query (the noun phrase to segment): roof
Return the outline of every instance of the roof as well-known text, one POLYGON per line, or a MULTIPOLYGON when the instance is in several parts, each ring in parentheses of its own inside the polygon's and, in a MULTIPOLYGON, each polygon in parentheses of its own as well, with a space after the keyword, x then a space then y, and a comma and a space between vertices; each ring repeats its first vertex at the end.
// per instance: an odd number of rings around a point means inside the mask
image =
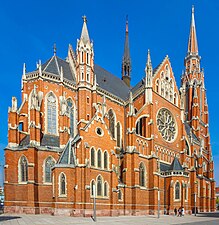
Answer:
POLYGON ((172 171, 183 171, 183 168, 179 161, 177 157, 176 156, 172 162, 172 164, 171 164, 169 169, 172 171))
POLYGON ((57 164, 61 164, 66 165, 66 164, 74 166, 76 165, 76 157, 74 151, 74 147, 73 147, 76 142, 80 140, 80 136, 78 134, 73 138, 75 139, 70 138, 65 147, 59 159, 57 164))
POLYGON ((171 165, 161 162, 160 163, 160 169, 162 172, 169 171, 182 171, 184 170, 177 157, 175 157, 174 160, 173 160, 171 165))
POLYGON ((189 137, 190 137, 190 134, 192 133, 192 139, 195 140, 199 145, 200 143, 200 142, 198 138, 193 132, 191 132, 191 128, 189 124, 188 123, 184 123, 186 132, 189 137))
POLYGON ((95 71, 98 86, 105 90, 122 99, 122 100, 126 100, 129 96, 130 89, 129 88, 122 80, 104 69, 98 65, 95 65, 94 68, 94 73, 95 71))
POLYGON ((60 58, 55 55, 54 56, 50 58, 47 62, 42 65, 42 71, 55 74, 56 75, 60 76, 61 74, 61 67, 63 71, 63 77, 67 79, 68 80, 76 82, 75 81, 75 76, 70 68, 70 67, 69 63, 64 60, 60 58))
MULTIPOLYGON (((61 146, 60 145, 60 141, 59 136, 50 135, 46 134, 44 134, 41 139, 41 141, 40 146, 57 147, 61 146)), ((30 143, 30 135, 27 135, 20 141, 19 146, 21 147, 28 146, 30 143)))
POLYGON ((41 139, 41 146, 57 147, 61 146, 60 145, 60 140, 59 136, 50 135, 46 134, 45 133, 41 139))

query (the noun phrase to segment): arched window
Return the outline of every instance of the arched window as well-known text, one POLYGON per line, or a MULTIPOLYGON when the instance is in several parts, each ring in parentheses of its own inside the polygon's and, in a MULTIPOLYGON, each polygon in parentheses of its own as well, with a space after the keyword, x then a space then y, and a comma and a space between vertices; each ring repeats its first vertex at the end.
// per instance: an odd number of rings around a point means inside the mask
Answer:
POLYGON ((74 137, 74 105, 72 99, 68 98, 70 99, 67 99, 67 112, 69 116, 70 120, 70 133, 71 137, 74 137))
POLYGON ((106 181, 104 184, 104 197, 107 197, 108 195, 108 183, 106 181))
POLYGON ((66 195, 66 177, 64 173, 61 173, 60 176, 59 184, 60 188, 60 195, 66 195))
POLYGON ((108 113, 109 117, 109 128, 113 138, 115 138, 115 117, 113 112, 111 108, 108 113))
POLYGON ((99 165, 97 165, 100 169, 102 166, 102 157, 101 150, 99 149, 97 154, 97 158, 98 162, 96 163, 99 165))
POLYGON ((91 150, 91 166, 95 166, 95 151, 92 147, 91 150))
POLYGON ((94 196, 94 192, 96 187, 95 185, 95 181, 93 179, 90 186, 91 194, 91 196, 94 196))
POLYGON ((117 124, 117 147, 121 147, 121 126, 119 122, 117 124))
POLYGON ((118 200, 122 200, 122 192, 119 188, 118 193, 118 200))
POLYGON ((106 150, 104 153, 104 169, 108 169, 108 154, 106 150))
POLYGON ((102 177, 99 175, 97 178, 97 196, 102 196, 102 177))
POLYGON ((159 93, 159 88, 160 82, 158 78, 156 81, 156 92, 159 93))
POLYGON ((23 122, 19 122, 19 128, 18 126, 19 131, 24 131, 24 127, 23 122))
POLYGON ((145 187, 145 167, 143 163, 144 162, 141 162, 139 168, 139 185, 145 187))
POLYGON ((136 134, 137 134, 141 136, 146 137, 146 121, 147 117, 143 117, 139 119, 136 124, 136 134))
POLYGON ((179 200, 180 198, 180 183, 178 182, 176 182, 175 187, 175 200, 179 200))
POLYGON ((188 142, 186 140, 185 146, 186 154, 189 155, 190 155, 190 151, 188 142))
POLYGON ((20 171, 20 177, 19 175, 20 179, 20 182, 27 182, 28 180, 28 164, 27 160, 25 156, 23 156, 20 158, 19 165, 20 169, 19 173, 20 171))
POLYGON ((45 182, 52 182, 52 170, 51 170, 52 168, 55 164, 55 162, 53 158, 52 157, 48 157, 45 161, 45 182))
POLYGON ((56 135, 57 133, 57 111, 56 107, 57 103, 56 102, 56 98, 52 92, 51 91, 48 95, 47 100, 47 132, 50 134, 56 135))

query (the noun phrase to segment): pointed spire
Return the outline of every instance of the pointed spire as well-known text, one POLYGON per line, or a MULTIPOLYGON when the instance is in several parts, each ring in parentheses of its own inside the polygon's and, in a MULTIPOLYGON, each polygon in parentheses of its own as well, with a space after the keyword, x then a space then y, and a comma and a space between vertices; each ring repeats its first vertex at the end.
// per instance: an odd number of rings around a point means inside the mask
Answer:
POLYGON ((54 43, 53 48, 53 52, 54 56, 56 56, 57 48, 56 47, 56 43, 54 43))
POLYGON ((188 54, 193 54, 198 55, 198 45, 196 33, 195 21, 194 14, 194 6, 192 6, 192 14, 191 19, 190 32, 188 46, 188 54))
POLYGON ((152 65, 150 53, 150 51, 148 48, 147 60, 145 70, 147 76, 152 75, 152 65))
POLYGON ((123 59, 123 63, 130 64, 131 60, 130 59, 130 55, 129 42, 128 27, 128 15, 126 18, 126 25, 125 40, 124 52, 123 59))
POLYGON ((122 63, 122 81, 123 79, 125 83, 129 86, 130 86, 131 70, 131 63, 130 52, 129 43, 128 26, 128 15, 126 18, 126 23, 125 40, 124 51, 122 63))
POLYGON ((26 64, 24 62, 23 67, 23 71, 22 78, 25 79, 26 77, 26 64))
POLYGON ((82 17, 84 22, 83 25, 81 34, 81 38, 80 38, 84 43, 85 44, 88 42, 90 42, 90 40, 87 27, 87 19, 85 15, 82 17))
POLYGON ((39 60, 38 69, 39 67, 39 74, 41 77, 42 73, 42 67, 41 60, 39 60))

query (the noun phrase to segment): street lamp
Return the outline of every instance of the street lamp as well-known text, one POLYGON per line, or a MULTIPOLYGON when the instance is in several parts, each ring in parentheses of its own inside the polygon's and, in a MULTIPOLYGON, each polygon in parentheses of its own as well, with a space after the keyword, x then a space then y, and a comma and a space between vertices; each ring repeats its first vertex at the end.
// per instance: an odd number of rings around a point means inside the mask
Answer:
POLYGON ((93 193, 93 219, 95 223, 96 221, 96 187, 94 183, 92 187, 93 193))

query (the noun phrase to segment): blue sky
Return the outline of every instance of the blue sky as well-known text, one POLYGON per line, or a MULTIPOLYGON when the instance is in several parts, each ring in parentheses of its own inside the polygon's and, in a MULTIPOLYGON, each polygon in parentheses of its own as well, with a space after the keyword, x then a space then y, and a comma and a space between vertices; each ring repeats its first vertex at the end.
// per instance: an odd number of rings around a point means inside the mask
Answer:
POLYGON ((64 59, 67 55, 68 44, 71 43, 75 49, 76 41, 80 36, 82 25, 82 16, 87 15, 90 38, 94 40, 95 62, 116 75, 121 77, 121 62, 124 45, 126 14, 129 18, 129 33, 132 64, 132 86, 143 77, 147 53, 147 49, 151 50, 152 64, 155 68, 163 59, 168 54, 179 87, 180 77, 184 68, 184 58, 186 54, 190 23, 192 5, 195 5, 195 14, 199 51, 202 58, 201 65, 205 71, 205 81, 209 106, 211 143, 215 162, 215 177, 219 185, 219 141, 218 137, 219 119, 219 98, 218 85, 219 81, 218 62, 219 46, 218 42, 219 38, 218 26, 219 22, 219 0, 156 0, 152 1, 146 0, 112 0, 108 1, 96 0, 82 0, 78 1, 68 0, 31 0, 22 0, 2 1, 0 9, 0 26, 1 30, 0 41, 1 92, 1 98, 0 117, 1 121, 0 140, 0 163, 3 164, 4 153, 3 149, 7 144, 7 114, 8 106, 11 106, 11 96, 17 96, 20 102, 21 93, 20 88, 23 63, 27 64, 27 72, 35 69, 36 63, 39 59, 44 62, 53 55, 53 43, 57 44, 57 55, 64 59))

